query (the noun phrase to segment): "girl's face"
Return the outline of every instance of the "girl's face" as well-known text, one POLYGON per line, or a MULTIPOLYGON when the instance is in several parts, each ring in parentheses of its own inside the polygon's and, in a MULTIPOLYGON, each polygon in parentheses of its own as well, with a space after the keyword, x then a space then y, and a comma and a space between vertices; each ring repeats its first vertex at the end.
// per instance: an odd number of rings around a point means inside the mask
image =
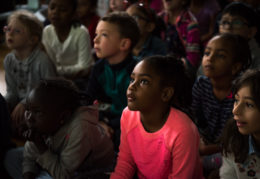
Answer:
POLYGON ((83 18, 87 17, 88 14, 93 11, 90 6, 90 1, 88 0, 78 0, 77 14, 79 18, 83 18))
POLYGON ((202 65, 205 76, 212 78, 222 77, 235 74, 237 73, 233 60, 233 52, 232 48, 228 45, 230 44, 224 40, 220 36, 216 36, 208 42, 207 46, 206 46, 202 60, 202 65))
POLYGON ((73 20, 75 13, 74 15, 74 10, 72 6, 72 5, 69 0, 51 0, 48 7, 48 19, 50 20, 51 24, 55 26, 56 27, 63 27, 71 24, 72 18, 73 20))
POLYGON ((253 98, 251 93, 250 86, 246 85, 247 86, 243 86, 240 88, 235 96, 234 108, 233 109, 234 120, 236 120, 236 122, 238 129, 241 134, 246 135, 251 134, 259 139, 260 135, 260 111, 256 105, 253 98))
POLYGON ((110 0, 109 3, 110 9, 113 11, 123 11, 124 9, 124 0, 110 0))
POLYGON ((163 89, 161 86, 160 80, 160 76, 157 75, 147 63, 146 61, 141 61, 143 62, 138 63, 134 69, 131 75, 131 80, 127 90, 128 109, 132 110, 138 110, 142 112, 147 111, 151 111, 155 108, 158 108, 159 105, 163 103, 162 97, 162 93, 163 89))
POLYGON ((61 121, 60 114, 55 106, 56 105, 49 104, 44 100, 42 100, 42 95, 40 98, 40 92, 36 91, 37 90, 32 90, 27 98, 26 103, 26 108, 25 117, 26 123, 28 127, 39 132, 43 134, 52 135, 61 127, 61 121))
POLYGON ((7 26, 5 27, 4 28, 5 34, 5 38, 7 46, 11 49, 17 50, 21 50, 26 48, 29 46, 33 45, 33 41, 31 36, 28 30, 25 25, 22 24, 19 20, 11 19, 7 26))
POLYGON ((142 14, 142 13, 138 11, 136 7, 132 6, 130 6, 126 11, 129 15, 133 17, 136 21, 140 30, 141 35, 147 34, 148 33, 152 31, 150 30, 154 30, 149 27, 149 25, 152 23, 149 23, 149 19, 142 14))
POLYGON ((220 21, 219 28, 219 32, 222 33, 230 33, 238 35, 240 35, 245 38, 247 39, 251 39, 255 34, 255 27, 249 27, 247 21, 242 17, 237 16, 233 16, 228 13, 223 15, 220 21))

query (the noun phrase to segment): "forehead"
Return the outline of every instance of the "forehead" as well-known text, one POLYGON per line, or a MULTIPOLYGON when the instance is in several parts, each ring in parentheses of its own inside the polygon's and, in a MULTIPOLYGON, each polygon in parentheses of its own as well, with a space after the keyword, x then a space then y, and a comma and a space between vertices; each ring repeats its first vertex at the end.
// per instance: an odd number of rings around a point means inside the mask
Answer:
POLYGON ((226 13, 222 15, 221 19, 234 20, 248 21, 246 19, 241 16, 237 15, 233 15, 229 13, 226 13))
POLYGON ((71 7, 72 9, 72 2, 71 1, 73 0, 51 0, 50 3, 50 5, 54 6, 53 5, 61 7, 67 7, 65 8, 71 7))
POLYGON ((227 51, 225 52, 230 52, 232 50, 232 46, 230 45, 233 44, 227 41, 227 40, 220 36, 215 36, 217 37, 213 37, 208 43, 206 47, 208 48, 212 48, 213 49, 227 51))
POLYGON ((106 31, 110 33, 115 33, 120 35, 119 32, 118 26, 115 24, 105 21, 102 20, 100 21, 99 22, 96 29, 98 31, 106 31))
POLYGON ((133 73, 139 74, 146 73, 144 74, 149 74, 151 76, 155 76, 155 74, 156 74, 154 70, 150 64, 144 60, 144 61, 139 62, 135 67, 133 71, 133 73))

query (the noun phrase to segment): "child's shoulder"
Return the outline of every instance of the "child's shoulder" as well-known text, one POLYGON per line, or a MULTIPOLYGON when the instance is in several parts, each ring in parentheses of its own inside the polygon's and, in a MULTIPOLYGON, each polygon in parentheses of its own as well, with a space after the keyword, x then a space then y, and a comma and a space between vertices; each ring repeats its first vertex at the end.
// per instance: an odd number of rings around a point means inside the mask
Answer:
POLYGON ((127 133, 137 126, 138 126, 138 125, 140 118, 140 112, 138 111, 132 111, 127 107, 123 110, 121 120, 121 125, 124 126, 127 131, 125 132, 127 133))

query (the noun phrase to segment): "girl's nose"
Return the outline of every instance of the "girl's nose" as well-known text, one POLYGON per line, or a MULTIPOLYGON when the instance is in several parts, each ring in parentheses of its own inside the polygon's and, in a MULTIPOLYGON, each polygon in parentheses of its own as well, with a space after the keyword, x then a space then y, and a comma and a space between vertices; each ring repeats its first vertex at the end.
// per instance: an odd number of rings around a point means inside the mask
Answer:
POLYGON ((98 35, 96 35, 93 41, 94 43, 98 43, 99 38, 98 35))
POLYGON ((242 105, 238 102, 236 103, 235 101, 232 112, 234 116, 235 115, 239 115, 240 114, 242 109, 242 105))

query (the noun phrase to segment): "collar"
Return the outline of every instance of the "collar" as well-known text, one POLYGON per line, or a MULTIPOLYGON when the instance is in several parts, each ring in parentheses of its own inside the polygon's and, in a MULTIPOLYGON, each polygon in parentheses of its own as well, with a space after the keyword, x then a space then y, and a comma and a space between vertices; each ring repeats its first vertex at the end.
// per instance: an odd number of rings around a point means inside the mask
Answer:
POLYGON ((250 155, 255 153, 257 156, 260 156, 260 152, 256 147, 253 137, 250 135, 249 136, 249 150, 248 154, 250 155))

